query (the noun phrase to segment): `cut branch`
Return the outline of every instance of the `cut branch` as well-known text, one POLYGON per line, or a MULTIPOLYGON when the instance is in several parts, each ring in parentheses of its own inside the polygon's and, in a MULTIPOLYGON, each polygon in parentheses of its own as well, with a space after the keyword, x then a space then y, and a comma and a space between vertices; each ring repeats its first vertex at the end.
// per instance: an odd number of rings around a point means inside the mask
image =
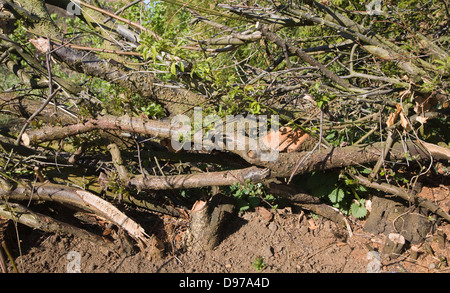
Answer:
POLYGON ((53 233, 60 232, 73 235, 82 239, 87 240, 101 246, 108 248, 109 250, 117 252, 119 248, 115 246, 112 242, 107 240, 101 236, 57 220, 45 215, 31 211, 31 210, 17 203, 8 203, 0 199, 0 216, 16 221, 24 225, 47 232, 51 232, 53 233))
MULTIPOLYGON (((279 153, 277 161, 263 161, 252 157, 245 151, 233 151, 251 164, 267 168, 271 170, 271 174, 276 177, 289 177, 296 166, 296 162, 299 162, 305 156, 311 156, 299 166, 294 175, 304 174, 314 171, 323 171, 338 168, 342 168, 350 166, 377 162, 380 157, 385 146, 381 142, 368 145, 361 145, 326 149, 321 151, 317 151, 311 154, 307 151, 302 152, 284 153, 279 153)), ((429 161, 431 157, 438 154, 430 153, 421 146, 412 142, 408 142, 405 147, 399 142, 393 144, 392 148, 388 155, 388 160, 393 162, 398 161, 403 161, 409 158, 416 158, 419 160, 429 161)))
POLYGON ((139 175, 129 180, 129 184, 140 190, 155 190, 178 189, 198 188, 208 186, 229 186, 237 182, 244 184, 248 179, 252 182, 259 182, 269 177, 270 175, 270 170, 253 166, 248 168, 235 170, 205 173, 201 174, 164 176, 165 177, 157 176, 149 176, 139 175))
POLYGON ((154 245, 155 237, 151 237, 147 235, 142 227, 127 216, 110 203, 87 191, 77 188, 48 183, 37 183, 32 187, 20 183, 15 187, 2 181, 0 187, 0 195, 9 201, 30 200, 35 200, 54 201, 66 205, 94 213, 106 218, 129 233, 136 241, 142 252, 148 257, 154 256, 155 252, 158 248, 154 245))

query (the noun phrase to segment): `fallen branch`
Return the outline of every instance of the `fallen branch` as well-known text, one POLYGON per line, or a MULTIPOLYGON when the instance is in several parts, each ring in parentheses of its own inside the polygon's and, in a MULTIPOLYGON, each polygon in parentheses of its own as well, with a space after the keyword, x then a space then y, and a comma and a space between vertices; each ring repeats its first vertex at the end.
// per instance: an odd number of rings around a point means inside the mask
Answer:
MULTIPOLYGON (((120 178, 124 185, 131 186, 139 190, 158 190, 181 189, 198 188, 208 186, 228 186, 240 181, 243 185, 248 180, 255 182, 262 181, 270 176, 270 170, 256 167, 254 166, 242 169, 185 175, 157 176, 140 175, 132 176, 125 167, 123 163, 119 148, 115 144, 111 144, 107 146, 112 158, 112 160, 120 178)), ((103 184, 107 184, 105 181, 103 184)))
POLYGON ((240 181, 243 185, 248 180, 255 182, 262 181, 270 176, 270 170, 253 166, 251 167, 242 169, 216 172, 212 172, 196 174, 186 175, 160 176, 151 176, 139 175, 129 180, 129 185, 133 186, 139 190, 156 190, 181 189, 198 188, 208 186, 228 186, 240 181))
POLYGON ((44 142, 61 139, 97 130, 117 130, 132 133, 138 133, 142 135, 147 135, 159 138, 171 138, 172 131, 177 130, 170 127, 170 123, 163 122, 156 120, 151 120, 140 117, 131 117, 126 115, 118 117, 107 115, 96 119, 90 119, 84 122, 80 123, 63 126, 49 126, 25 132, 22 136, 23 143, 27 146, 44 142))
MULTIPOLYGON (((250 152, 244 151, 233 151, 251 164, 270 169, 273 177, 289 177, 296 166, 296 162, 299 162, 305 156, 310 156, 308 160, 304 161, 296 170, 295 175, 299 175, 316 171, 323 171, 332 169, 377 162, 382 154, 382 150, 386 146, 382 143, 371 144, 325 149, 321 151, 317 151, 311 154, 307 151, 302 152, 280 153, 276 161, 263 161, 255 157, 250 156, 250 152)), ((393 145, 388 155, 388 160, 392 162, 416 159, 417 160, 429 161, 431 156, 440 155, 433 152, 431 154, 420 145, 408 141, 405 146, 401 143, 393 143, 393 145)))
POLYGON ((101 236, 57 220, 45 215, 31 211, 31 210, 17 203, 8 203, 0 199, 0 216, 16 221, 24 225, 47 232, 54 232, 52 233, 61 232, 67 234, 71 234, 75 236, 89 241, 97 245, 107 248, 112 251, 118 252, 119 248, 110 241, 107 240, 101 236))
POLYGON ((115 224, 123 229, 133 237, 141 250, 147 257, 151 257, 155 256, 155 237, 151 237, 147 235, 142 227, 127 216, 110 203, 87 191, 77 188, 48 183, 37 183, 32 187, 19 183, 15 186, 10 185, 2 180, 0 187, 0 195, 9 201, 28 200, 38 200, 53 201, 97 214, 108 219, 115 224))

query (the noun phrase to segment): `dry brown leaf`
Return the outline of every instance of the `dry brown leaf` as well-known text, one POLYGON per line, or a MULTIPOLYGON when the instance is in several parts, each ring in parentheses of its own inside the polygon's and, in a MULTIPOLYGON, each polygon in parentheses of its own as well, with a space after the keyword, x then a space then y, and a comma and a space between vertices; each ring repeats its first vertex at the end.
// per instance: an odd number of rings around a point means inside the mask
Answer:
POLYGON ((400 122, 402 126, 405 129, 403 130, 407 130, 409 126, 409 123, 404 114, 403 111, 400 114, 400 122))
POLYGON ((44 38, 39 38, 35 39, 30 39, 29 42, 33 44, 36 48, 39 51, 43 53, 50 51, 48 40, 44 38))
POLYGON ((416 121, 417 121, 422 124, 425 124, 427 122, 428 118, 429 117, 418 116, 417 118, 416 116, 416 121))
POLYGON ((396 111, 390 114, 386 122, 387 126, 390 127, 395 124, 395 122, 397 119, 399 115, 402 111, 402 106, 400 104, 396 103, 396 111))

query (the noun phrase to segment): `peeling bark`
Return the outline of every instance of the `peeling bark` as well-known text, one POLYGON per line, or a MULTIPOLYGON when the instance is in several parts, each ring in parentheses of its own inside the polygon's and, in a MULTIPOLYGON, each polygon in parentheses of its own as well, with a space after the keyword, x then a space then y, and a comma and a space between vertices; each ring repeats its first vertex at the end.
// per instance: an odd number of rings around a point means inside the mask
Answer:
POLYGON ((158 239, 154 236, 148 236, 142 227, 111 204, 97 196, 87 191, 81 189, 49 183, 37 183, 32 186, 21 184, 14 186, 1 179, 0 195, 9 201, 32 200, 54 201, 65 205, 94 213, 99 215, 108 219, 129 233, 132 238, 136 241, 139 247, 146 257, 152 258, 161 256, 162 252, 158 239))

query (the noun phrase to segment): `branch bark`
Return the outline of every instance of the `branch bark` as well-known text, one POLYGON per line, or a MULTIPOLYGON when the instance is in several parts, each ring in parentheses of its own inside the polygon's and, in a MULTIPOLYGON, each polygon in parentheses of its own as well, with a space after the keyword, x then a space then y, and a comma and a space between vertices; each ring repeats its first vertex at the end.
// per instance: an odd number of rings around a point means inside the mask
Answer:
POLYGON ((113 243, 98 235, 68 224, 57 220, 45 215, 31 211, 31 210, 17 203, 8 203, 0 199, 0 216, 16 221, 26 226, 48 232, 57 233, 55 232, 70 234, 98 245, 105 247, 111 251, 119 252, 119 248, 113 243))
POLYGON ((27 146, 44 142, 61 139, 72 136, 96 130, 116 130, 125 132, 136 133, 143 135, 147 135, 159 138, 171 138, 171 133, 176 129, 170 128, 170 123, 138 117, 122 116, 119 117, 108 115, 94 119, 89 119, 85 122, 64 126, 48 126, 38 129, 27 131, 22 136, 23 143, 27 146))
POLYGON ((32 200, 54 201, 65 205, 94 213, 106 218, 129 233, 132 238, 136 241, 139 247, 146 257, 152 258, 162 253, 157 245, 154 244, 159 241, 153 236, 148 236, 142 227, 111 204, 97 196, 87 191, 77 188, 49 183, 37 183, 31 186, 18 182, 15 186, 1 179, 0 184, 0 195, 9 202, 13 201, 32 200))
POLYGON ((149 190, 147 189, 155 190, 178 189, 198 188, 208 186, 228 186, 238 182, 244 184, 246 180, 250 180, 252 182, 260 182, 266 179, 270 176, 270 170, 253 166, 248 168, 243 169, 215 172, 211 172, 199 174, 185 175, 161 176, 149 176, 139 175, 129 180, 129 185, 133 186, 140 190, 149 190))
MULTIPOLYGON (((295 175, 305 174, 314 171, 322 171, 337 168, 342 168, 350 166, 376 162, 382 154, 384 143, 369 144, 325 149, 321 151, 317 151, 311 154, 307 151, 302 152, 284 153, 279 153, 277 161, 262 161, 257 158, 250 156, 247 151, 233 151, 251 164, 270 169, 273 177, 289 177, 296 166, 296 162, 299 162, 305 156, 310 156, 308 160, 298 167, 295 175)), ((388 156, 389 161, 403 161, 408 158, 429 161, 434 154, 430 153, 418 144, 411 142, 406 143, 406 148, 401 143, 394 143, 388 156)))

